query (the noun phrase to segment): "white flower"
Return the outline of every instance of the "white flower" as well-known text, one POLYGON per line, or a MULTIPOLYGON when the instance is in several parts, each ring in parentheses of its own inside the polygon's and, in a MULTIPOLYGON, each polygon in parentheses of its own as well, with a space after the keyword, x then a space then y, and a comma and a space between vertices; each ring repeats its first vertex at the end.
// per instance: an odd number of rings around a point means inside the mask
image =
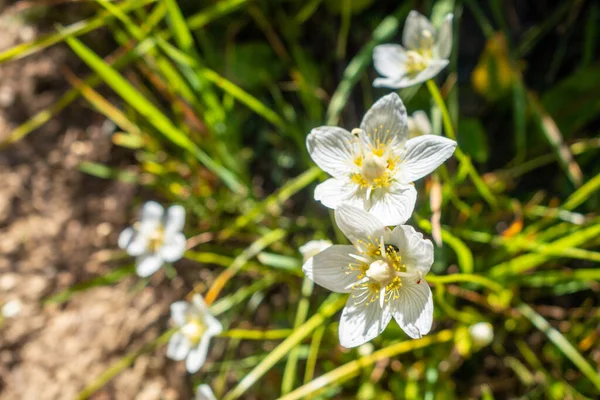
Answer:
POLYGON ((490 323, 486 322, 481 322, 473 325, 469 327, 469 332, 473 341, 474 345, 479 348, 484 347, 491 343, 493 339, 494 334, 493 327, 490 323))
POLYGON ((163 206, 153 201, 149 201, 144 204, 141 212, 140 221, 122 231, 118 239, 119 248, 125 249, 128 254, 136 257, 136 270, 138 275, 142 277, 150 276, 158 270, 165 261, 170 262, 176 261, 182 257, 185 251, 186 239, 182 232, 185 222, 185 209, 177 205, 169 207, 165 216, 163 206))
POLYGON ((186 368, 189 373, 194 373, 198 371, 205 362, 208 352, 211 338, 222 332, 222 326, 220 322, 211 315, 201 295, 195 294, 191 303, 183 301, 176 302, 171 305, 171 317, 179 330, 172 335, 167 347, 167 357, 179 361, 186 359, 186 368))
POLYGON ((424 111, 420 110, 415 112, 407 118, 408 122, 408 137, 412 138, 423 135, 432 134, 433 130, 429 119, 427 115, 424 111))
POLYGON ((197 387, 196 392, 195 400, 216 400, 216 398, 210 386, 206 384, 202 384, 197 387))
POLYGON ((355 347, 373 339, 381 333, 393 317, 404 331, 412 338, 419 338, 430 331, 432 323, 433 307, 431 290, 424 278, 433 263, 433 244, 410 226, 400 225, 391 230, 375 217, 362 209, 349 205, 342 205, 335 212, 335 219, 339 228, 352 243, 352 245, 334 245, 308 260, 303 266, 303 270, 307 277, 323 287, 335 292, 351 294, 342 313, 339 330, 340 344, 345 347, 355 347))
POLYGON ((436 135, 426 135, 407 140, 408 130, 406 110, 399 96, 394 92, 379 99, 365 115, 359 129, 354 129, 351 133, 339 127, 321 127, 313 129, 307 138, 307 147, 314 163, 334 177, 316 186, 315 199, 322 202, 325 206, 335 209, 342 203, 348 203, 364 209, 372 213, 389 226, 405 223, 413 212, 417 193, 412 182, 430 173, 452 155, 456 146, 455 141, 436 135))
POLYGON ((22 303, 19 299, 15 299, 7 302, 2 306, 1 311, 1 315, 5 318, 14 318, 18 316, 21 312, 22 310, 22 303))
POLYGON ((444 68, 448 65, 452 46, 452 25, 453 15, 448 13, 437 32, 428 19, 416 11, 411 11, 408 15, 403 33, 403 46, 392 44, 386 44, 375 47, 373 56, 375 68, 384 78, 378 78, 373 82, 374 87, 403 88, 424 82, 434 77, 444 68))
POLYGON ((332 243, 328 240, 311 240, 299 248, 300 253, 303 255, 303 262, 305 262, 310 258, 314 256, 332 245, 332 243))

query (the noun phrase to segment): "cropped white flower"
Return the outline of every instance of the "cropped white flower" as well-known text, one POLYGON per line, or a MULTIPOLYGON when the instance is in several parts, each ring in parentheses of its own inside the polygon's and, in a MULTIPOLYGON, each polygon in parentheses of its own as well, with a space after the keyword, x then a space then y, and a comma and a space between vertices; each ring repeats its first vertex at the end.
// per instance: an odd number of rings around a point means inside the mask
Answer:
POLYGON ((412 116, 407 117, 408 123, 408 128, 409 132, 408 134, 409 138, 412 138, 423 135, 432 134, 433 130, 429 119, 426 113, 421 110, 413 112, 412 116))
POLYGON ((303 255, 303 262, 305 262, 310 258, 314 256, 332 245, 332 243, 328 240, 311 240, 299 248, 300 253, 303 255))
POLYGON ((197 387, 196 392, 195 400, 216 400, 216 398, 210 386, 206 384, 202 384, 197 387))
POLYGON ((163 207, 154 201, 150 201, 145 203, 142 209, 139 222, 138 222, 122 231, 118 239, 119 248, 125 249, 128 254, 136 257, 136 270, 138 275, 142 277, 150 276, 158 270, 165 261, 173 262, 181 258, 185 251, 186 239, 182 231, 185 221, 185 209, 177 205, 169 207, 165 217, 163 207))
POLYGON ((479 322, 469 327, 469 332, 473 341, 474 345, 479 348, 484 347, 491 343, 493 339, 494 335, 493 327, 490 323, 486 322, 479 322))
POLYGON ((5 318, 14 318, 18 316, 21 312, 22 310, 22 302, 18 299, 14 299, 7 302, 1 307, 1 311, 0 314, 5 318))
POLYGON ((400 326, 411 338, 419 338, 430 331, 432 323, 433 307, 431 291, 424 277, 429 271, 433 261, 433 244, 410 226, 400 224, 392 231, 371 214, 359 208, 349 205, 341 205, 335 212, 335 218, 338 226, 353 245, 334 245, 308 260, 303 266, 303 270, 307 277, 323 287, 335 292, 351 294, 342 313, 339 330, 340 345, 350 348, 358 346, 378 336, 386 327, 393 316, 400 326))
POLYGON ((376 216, 388 226, 402 224, 408 220, 414 209, 417 193, 412 182, 430 173, 452 155, 456 146, 455 141, 436 135, 426 135, 407 140, 408 130, 406 110, 399 96, 394 92, 378 100, 365 115, 359 128, 355 129, 351 133, 339 127, 321 127, 313 129, 307 138, 307 148, 314 162, 333 177, 317 186, 314 197, 326 206, 335 209, 342 203, 347 203, 363 208, 376 216))
POLYGON ((444 68, 448 65, 452 46, 452 26, 453 14, 448 14, 437 32, 429 20, 418 12, 412 10, 408 15, 403 33, 403 46, 392 44, 386 44, 375 47, 373 56, 375 68, 384 78, 378 78, 373 82, 374 87, 403 88, 424 82, 434 77, 444 68))
POLYGON ((189 373, 194 373, 198 371, 205 362, 208 352, 211 338, 222 332, 222 326, 220 322, 211 315, 201 295, 195 294, 191 303, 183 301, 176 302, 171 305, 171 317, 179 330, 172 335, 167 347, 167 356, 172 359, 178 361, 186 359, 186 368, 189 373))

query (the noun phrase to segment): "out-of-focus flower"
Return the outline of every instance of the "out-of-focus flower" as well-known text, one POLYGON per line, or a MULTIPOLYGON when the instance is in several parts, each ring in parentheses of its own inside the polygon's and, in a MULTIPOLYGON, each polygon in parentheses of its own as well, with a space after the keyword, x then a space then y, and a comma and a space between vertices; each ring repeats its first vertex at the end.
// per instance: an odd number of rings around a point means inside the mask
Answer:
POLYGON ((471 336, 474 345, 479 348, 484 347, 488 345, 492 342, 494 336, 493 327, 490 323, 486 322, 479 322, 469 327, 469 332, 471 336))
POLYGON ((417 193, 412 182, 425 176, 434 170, 453 154, 456 147, 456 142, 447 138, 435 135, 425 135, 408 140, 408 126, 406 110, 399 96, 394 92, 378 100, 365 115, 359 128, 355 129, 351 133, 339 127, 321 127, 313 129, 307 138, 307 147, 314 163, 334 177, 316 186, 315 199, 322 202, 325 206, 335 209, 341 204, 346 203, 365 209, 373 214, 389 226, 405 223, 413 212, 417 193))
POLYGON ((182 232, 185 222, 185 209, 179 205, 175 205, 168 208, 166 215, 162 206, 154 201, 150 201, 145 203, 142 209, 139 222, 138 222, 122 231, 118 239, 118 245, 130 255, 136 257, 136 271, 139 276, 144 277, 150 276, 158 270, 165 261, 170 262, 176 261, 182 257, 185 251, 186 239, 182 232))
POLYGON ((335 292, 351 294, 342 313, 339 330, 339 337, 341 345, 349 348, 358 346, 376 337, 382 332, 393 317, 404 331, 412 338, 419 338, 430 331, 433 317, 433 304, 431 291, 424 277, 429 271, 434 259, 432 243, 414 230, 411 226, 401 225, 391 230, 371 214, 359 208, 347 204, 339 206, 335 212, 335 219, 339 228, 352 243, 352 245, 334 245, 311 258, 303 266, 303 270, 307 277, 323 287, 335 292))
POLYGON ((423 135, 432 134, 433 130, 429 119, 426 113, 421 110, 413 112, 412 116, 407 117, 408 127, 408 137, 412 138, 423 135))
POLYGON ((1 313, 4 318, 14 318, 18 316, 21 312, 22 310, 22 304, 20 300, 16 299, 7 302, 3 305, 1 309, 1 313))
POLYGON ((210 386, 206 384, 202 384, 197 387, 196 392, 195 400, 216 400, 216 398, 210 386))
POLYGON ((191 303, 183 301, 176 302, 171 305, 171 317, 175 324, 179 329, 174 333, 169 342, 167 348, 167 356, 172 359, 177 361, 186 360, 186 368, 189 373, 194 373, 198 371, 205 362, 208 352, 211 338, 222 332, 222 325, 218 320, 211 315, 201 295, 195 294, 191 303))
POLYGON ((411 11, 407 17, 402 40, 404 46, 392 44, 386 44, 375 47, 373 56, 375 69, 384 77, 376 79, 373 84, 376 87, 386 87, 395 89, 407 87, 424 82, 434 77, 444 68, 448 65, 452 46, 452 26, 453 14, 448 14, 437 31, 428 19, 416 11, 411 11))
POLYGON ((332 245, 332 243, 328 240, 311 240, 299 248, 299 250, 303 257, 303 262, 305 262, 310 258, 314 256, 332 245))

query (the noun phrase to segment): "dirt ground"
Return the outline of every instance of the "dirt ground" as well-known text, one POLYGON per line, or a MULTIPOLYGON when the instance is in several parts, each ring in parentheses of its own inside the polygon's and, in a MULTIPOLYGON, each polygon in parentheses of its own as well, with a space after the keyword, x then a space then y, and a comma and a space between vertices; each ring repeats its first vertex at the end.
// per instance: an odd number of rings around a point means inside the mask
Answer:
MULTIPOLYGON (((169 304, 178 296, 168 285, 151 285, 133 290, 135 279, 127 279, 114 286, 91 289, 78 294, 62 305, 41 306, 43 299, 72 285, 89 279, 115 266, 102 262, 115 247, 117 234, 130 220, 128 205, 136 193, 133 186, 113 181, 98 179, 81 173, 76 166, 83 160, 106 162, 119 165, 111 141, 109 126, 103 118, 79 102, 19 142, 0 152, 0 306, 11 301, 16 315, 0 322, 0 399, 69 399, 127 353, 159 335, 166 325, 169 304)), ((61 65, 78 65, 65 47, 58 46, 32 56, 0 65, 0 141, 6 138, 13 129, 58 99, 69 87, 61 71, 61 65)), ((92 398, 98 399, 169 399, 190 398, 183 365, 167 361, 163 348, 151 354, 141 356, 130 369, 121 374, 92 398)), ((8 16, 0 16, 0 51, 37 36, 37 29, 8 16)))

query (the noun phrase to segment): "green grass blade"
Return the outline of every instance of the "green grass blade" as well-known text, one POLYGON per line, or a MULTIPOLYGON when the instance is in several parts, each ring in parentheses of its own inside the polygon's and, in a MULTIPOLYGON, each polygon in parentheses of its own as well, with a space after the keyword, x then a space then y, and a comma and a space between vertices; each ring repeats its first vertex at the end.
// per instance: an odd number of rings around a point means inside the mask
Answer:
POLYGON ((197 158, 204 165, 222 179, 225 184, 233 191, 237 193, 245 192, 244 186, 234 174, 217 163, 191 141, 187 135, 181 131, 155 106, 141 94, 117 71, 109 65, 95 53, 78 40, 73 38, 67 38, 67 42, 76 54, 85 62, 118 94, 132 107, 148 120, 155 128, 174 144, 187 151, 197 158))

